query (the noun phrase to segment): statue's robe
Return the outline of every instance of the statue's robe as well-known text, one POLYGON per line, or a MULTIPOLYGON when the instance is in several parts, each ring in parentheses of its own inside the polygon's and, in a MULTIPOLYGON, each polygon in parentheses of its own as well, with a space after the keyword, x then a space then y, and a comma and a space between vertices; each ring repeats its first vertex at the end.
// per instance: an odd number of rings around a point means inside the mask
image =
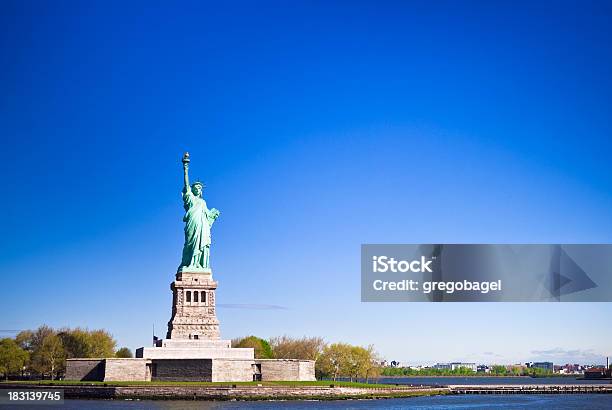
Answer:
POLYGON ((214 220, 207 206, 206 202, 203 198, 196 196, 190 190, 183 193, 184 208, 186 212, 183 219, 185 223, 185 240, 182 259, 181 266, 199 268, 207 268, 208 262, 207 253, 211 243, 211 225, 214 220))

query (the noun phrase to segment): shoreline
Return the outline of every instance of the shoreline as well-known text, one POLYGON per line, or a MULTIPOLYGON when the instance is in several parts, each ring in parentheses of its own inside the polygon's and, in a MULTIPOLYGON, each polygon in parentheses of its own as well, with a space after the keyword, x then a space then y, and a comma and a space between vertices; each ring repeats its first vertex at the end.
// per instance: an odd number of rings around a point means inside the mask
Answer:
POLYGON ((160 384, 145 385, 141 384, 130 385, 94 384, 70 384, 64 383, 58 384, 16 383, 4 382, 0 384, 1 389, 64 390, 64 399, 122 400, 185 400, 226 401, 230 400, 247 401, 294 400, 318 400, 322 401, 337 400, 403 398, 450 394, 450 389, 439 387, 400 387, 396 386, 380 387, 357 387, 337 385, 305 385, 301 386, 291 385, 224 385, 182 385, 160 384))
POLYGON ((174 384, 117 384, 65 383, 51 384, 1 382, 0 389, 63 390, 65 399, 113 400, 183 400, 226 401, 231 400, 244 401, 315 400, 320 401, 362 399, 383 399, 446 395, 479 395, 535 394, 612 394, 612 385, 459 385, 437 386, 401 386, 367 387, 344 385, 284 385, 280 384, 254 385, 174 384))

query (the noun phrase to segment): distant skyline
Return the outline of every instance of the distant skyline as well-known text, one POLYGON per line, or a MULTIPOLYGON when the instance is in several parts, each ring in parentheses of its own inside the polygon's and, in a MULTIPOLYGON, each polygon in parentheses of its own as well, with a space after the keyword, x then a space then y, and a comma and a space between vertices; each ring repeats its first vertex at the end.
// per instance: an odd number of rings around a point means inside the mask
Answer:
POLYGON ((360 244, 365 243, 612 243, 612 122, 612 54, 610 50, 612 4, 607 2, 294 2, 290 4, 260 2, 156 4, 133 2, 52 2, 4 1, 1 7, 0 179, 3 200, 0 204, 0 307, 0 337, 41 325, 105 328, 123 345, 133 349, 150 344, 153 323, 159 337, 164 337, 171 307, 170 285, 179 262, 182 244, 181 155, 191 152, 191 175, 206 182, 205 199, 222 212, 214 227, 211 261, 216 281, 222 337, 305 335, 375 347, 385 359, 415 364, 442 362, 514 363, 548 360, 558 363, 603 363, 612 352, 611 303, 360 303, 360 244))

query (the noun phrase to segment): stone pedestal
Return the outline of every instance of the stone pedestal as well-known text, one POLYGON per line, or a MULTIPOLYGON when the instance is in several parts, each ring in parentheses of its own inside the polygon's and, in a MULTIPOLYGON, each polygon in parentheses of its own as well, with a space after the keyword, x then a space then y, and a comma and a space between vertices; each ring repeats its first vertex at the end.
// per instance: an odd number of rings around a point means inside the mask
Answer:
MULTIPOLYGON (((231 348, 231 340, 220 340, 219 327, 215 309, 215 292, 218 284, 212 279, 212 272, 204 270, 192 271, 180 270, 176 275, 176 279, 171 285, 173 296, 172 316, 168 324, 167 339, 157 340, 154 347, 142 347, 136 350, 136 359, 130 360, 146 359, 133 365, 142 370, 143 380, 166 381, 194 381, 231 382, 261 380, 314 380, 314 361, 292 360, 263 360, 255 359, 254 348, 231 348)), ((69 361, 71 378, 84 380, 96 365, 88 362, 69 361)))
POLYGON ((212 278, 212 271, 179 271, 176 275, 176 279, 171 285, 173 296, 172 316, 168 324, 167 339, 176 340, 219 340, 220 336, 219 327, 219 322, 216 316, 215 299, 215 291, 218 285, 212 278))

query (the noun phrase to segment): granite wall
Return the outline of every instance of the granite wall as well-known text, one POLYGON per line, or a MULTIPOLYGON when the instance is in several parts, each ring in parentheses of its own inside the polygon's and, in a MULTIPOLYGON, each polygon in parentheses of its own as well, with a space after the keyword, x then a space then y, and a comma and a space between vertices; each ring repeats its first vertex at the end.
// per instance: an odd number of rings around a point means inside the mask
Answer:
POLYGON ((150 376, 147 371, 147 359, 123 358, 93 359, 79 358, 81 359, 67 359, 66 366, 65 380, 92 381, 143 381, 150 380, 150 376))
POLYGON ((256 359, 255 363, 261 366, 262 381, 315 381, 315 362, 309 360, 287 359, 256 359))
POLYGON ((68 359, 66 362, 65 380, 86 381, 104 381, 104 359, 68 359))
POLYGON ((253 370, 254 362, 252 359, 247 360, 231 359, 214 359, 213 364, 212 381, 219 382, 230 382, 253 381, 254 368, 253 370))
POLYGON ((66 380, 92 381, 181 381, 230 382, 253 381, 255 373, 261 372, 261 381, 315 381, 314 361, 291 359, 201 359, 197 358, 187 359, 155 359, 151 360, 139 358, 109 358, 107 359, 67 359, 66 380))
POLYGON ((208 382, 213 381, 212 375, 213 371, 212 359, 156 359, 152 361, 151 381, 201 381, 208 382))
POLYGON ((109 358, 104 360, 105 364, 104 373, 104 381, 143 381, 150 380, 150 375, 147 371, 147 359, 129 358, 109 358))

